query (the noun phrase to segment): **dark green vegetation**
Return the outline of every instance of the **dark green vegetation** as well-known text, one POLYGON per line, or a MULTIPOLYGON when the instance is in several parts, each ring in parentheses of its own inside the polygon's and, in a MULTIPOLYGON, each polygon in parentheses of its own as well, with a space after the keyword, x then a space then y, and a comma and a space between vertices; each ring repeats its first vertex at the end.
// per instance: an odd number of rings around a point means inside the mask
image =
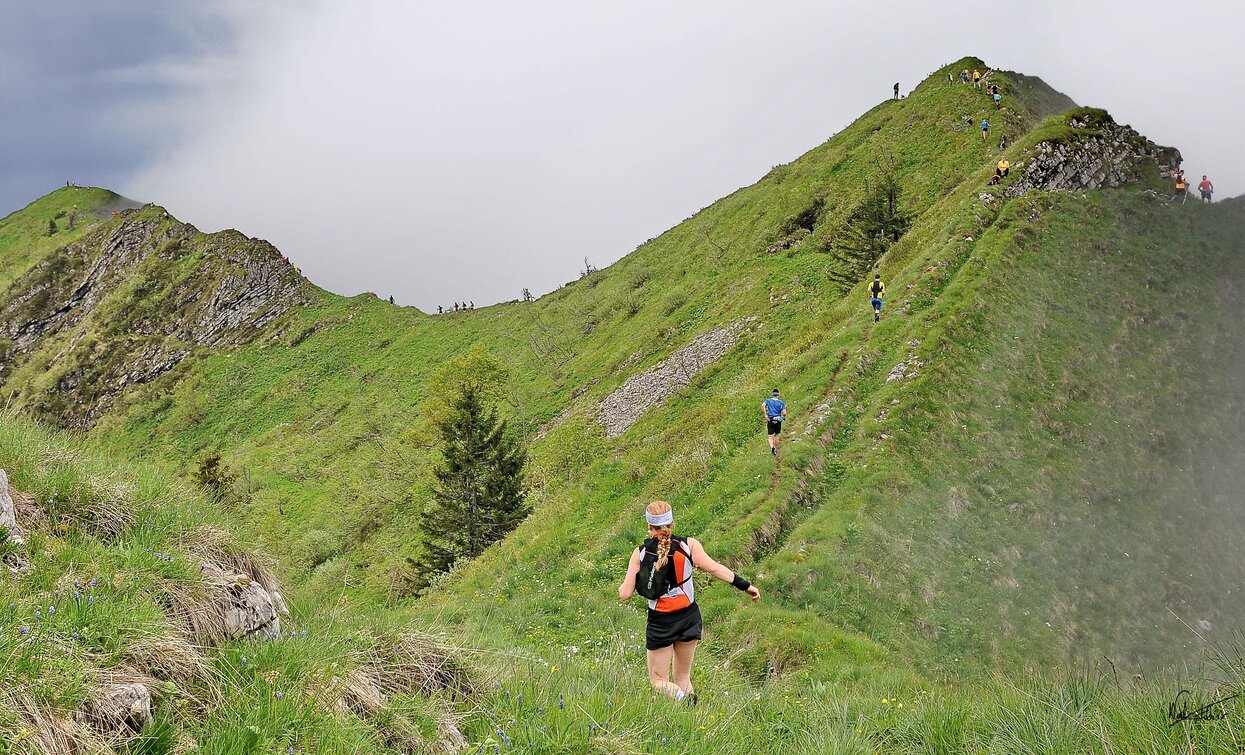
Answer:
MULTIPOLYGON (((1242 542, 1239 313, 1245 303, 1245 208, 1239 200, 1172 209, 1145 189, 1162 187, 1158 165, 1137 160, 1120 189, 1007 194, 1046 148, 1092 145, 1113 125, 1102 111, 1080 110, 1034 78, 1002 73, 1003 111, 972 87, 947 83, 944 69, 902 101, 883 103, 826 143, 700 212, 619 262, 542 298, 441 317, 321 292, 239 343, 197 345, 177 369, 119 393, 111 410, 90 418, 92 440, 119 454, 151 456, 210 482, 224 512, 272 553, 307 611, 365 613, 446 628, 484 651, 474 661, 500 683, 478 699, 466 729, 473 743, 514 742, 517 749, 622 752, 660 748, 663 735, 682 751, 1120 752, 1237 751, 1233 720, 1167 726, 1168 685, 1131 679, 1197 657, 1197 631, 1217 645, 1245 618, 1236 593, 1242 542), (434 507, 437 388, 445 374, 475 374, 486 355, 505 369, 498 391, 509 426, 530 441, 530 517, 511 535, 411 600, 426 551, 415 531, 434 507), (643 536, 641 505, 657 497, 674 503, 677 531, 700 536, 711 552, 757 582, 766 599, 751 607, 726 585, 697 585, 708 628, 695 676, 706 700, 698 710, 672 712, 644 692, 641 611, 611 600, 631 549, 643 536), (733 329, 739 342, 619 436, 608 437, 594 415, 610 392, 714 328, 733 329), (791 411, 780 465, 768 455, 758 404, 777 384, 791 411), (889 288, 883 321, 874 326, 864 288, 876 264, 889 288), (1000 134, 1008 137, 1013 178, 989 188, 1000 134), (985 145, 976 124, 988 113, 993 139, 985 145)), ((75 390, 42 378, 70 332, 35 347, 5 379, 23 409, 50 421, 75 390)), ((0 279, 28 292, 20 277, 54 251, 12 231, 19 221, 43 233, 57 194, 0 223, 0 279)), ((152 263, 144 277, 157 282, 195 263, 183 257, 152 263)), ((162 298, 130 289, 126 306, 159 308, 162 298)), ((115 344, 99 317, 82 334, 115 344)), ((1230 668, 1215 673, 1233 688, 1242 676, 1230 668)), ((145 223, 158 207, 118 220, 145 223)))
POLYGON ((473 558, 514 530, 530 513, 524 482, 526 451, 507 431, 506 422, 499 419, 486 387, 471 377, 457 382, 457 389, 443 387, 437 394, 436 425, 443 458, 433 471, 436 479, 433 504, 417 524, 425 556, 422 562, 416 564, 418 584, 424 588, 432 577, 447 571, 457 563, 473 558))

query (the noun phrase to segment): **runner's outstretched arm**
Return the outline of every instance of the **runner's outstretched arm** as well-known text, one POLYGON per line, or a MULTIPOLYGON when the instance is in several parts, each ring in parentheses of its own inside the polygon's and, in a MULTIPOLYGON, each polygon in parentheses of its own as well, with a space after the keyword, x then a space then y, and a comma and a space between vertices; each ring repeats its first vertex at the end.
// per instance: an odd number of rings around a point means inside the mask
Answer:
MULTIPOLYGON (((729 584, 735 580, 736 574, 729 568, 715 561, 707 554, 699 541, 694 538, 687 538, 692 550, 692 559, 694 567, 710 574, 720 580, 729 584)), ((750 585, 747 591, 753 602, 759 602, 761 595, 755 585, 750 585)))
POLYGON ((628 569, 619 587, 619 595, 620 601, 625 602, 631 598, 635 591, 635 579, 640 567, 641 553, 640 549, 635 549, 632 554, 629 562, 628 569))

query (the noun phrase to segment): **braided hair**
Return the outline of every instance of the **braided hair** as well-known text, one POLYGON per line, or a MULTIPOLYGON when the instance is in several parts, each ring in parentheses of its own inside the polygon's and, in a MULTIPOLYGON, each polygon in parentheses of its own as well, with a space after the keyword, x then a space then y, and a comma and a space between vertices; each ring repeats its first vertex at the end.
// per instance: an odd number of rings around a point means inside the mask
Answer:
MULTIPOLYGON (((662 569, 667 564, 672 545, 672 530, 670 525, 653 528, 658 547, 658 558, 655 565, 657 569, 662 569)), ((665 514, 672 510, 671 505, 664 501, 655 501, 646 506, 646 512, 655 516, 665 514)))

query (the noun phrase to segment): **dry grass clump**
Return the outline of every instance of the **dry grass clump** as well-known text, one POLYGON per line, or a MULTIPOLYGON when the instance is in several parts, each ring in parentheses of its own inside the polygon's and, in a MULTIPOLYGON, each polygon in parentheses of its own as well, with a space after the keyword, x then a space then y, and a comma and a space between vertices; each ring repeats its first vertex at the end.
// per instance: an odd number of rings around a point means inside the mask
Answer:
POLYGON ((182 534, 176 545, 193 562, 198 562, 204 578, 199 580, 161 580, 161 602, 171 617, 184 627, 186 635, 199 645, 213 647, 231 638, 225 617, 234 602, 233 590, 254 583, 268 593, 277 615, 288 615, 288 609, 281 594, 279 582, 269 561, 263 556, 239 547, 228 532, 214 528, 202 528, 182 534))
POLYGON ((158 581, 159 599, 171 619, 181 626, 188 637, 200 646, 213 647, 218 646, 228 638, 223 612, 212 592, 212 587, 205 581, 164 579, 158 581))
POLYGON ((460 660, 463 649, 429 633, 408 631, 402 633, 378 637, 368 649, 361 651, 366 667, 380 672, 380 687, 386 694, 416 694, 430 696, 447 690, 466 697, 476 692, 467 668, 460 660))
POLYGON ((141 669, 158 680, 170 682, 176 685, 178 694, 202 710, 224 703, 220 675, 199 647, 177 633, 171 631, 167 633, 138 638, 129 643, 122 651, 122 660, 133 668, 141 669), (202 692, 202 700, 189 695, 191 688, 202 692))
POLYGON ((14 505, 14 511, 18 526, 25 533, 29 533, 47 521, 47 513, 34 496, 20 492, 10 485, 8 489, 14 505))
POLYGON ((4 737, 4 744, 11 752, 28 755, 111 755, 116 752, 111 742, 71 716, 35 701, 20 688, 0 691, 0 705, 9 711, 16 720, 16 730, 11 732, 0 729, 0 736, 4 737))
POLYGON ((416 725, 390 705, 389 698, 395 695, 416 695, 428 697, 447 691, 461 695, 473 694, 475 690, 467 669, 458 658, 463 650, 431 634, 412 631, 371 637, 365 648, 350 654, 358 667, 335 679, 321 692, 321 703, 336 710, 339 715, 354 715, 372 724, 388 747, 404 750, 458 752, 468 743, 460 729, 461 717, 442 709, 437 716, 438 742, 430 742, 416 725))
POLYGON ((247 575, 274 596, 280 594, 280 585, 270 560, 266 557, 239 546, 231 534, 218 528, 205 527, 184 532, 178 540, 179 548, 196 560, 207 562, 225 571, 232 571, 247 575))

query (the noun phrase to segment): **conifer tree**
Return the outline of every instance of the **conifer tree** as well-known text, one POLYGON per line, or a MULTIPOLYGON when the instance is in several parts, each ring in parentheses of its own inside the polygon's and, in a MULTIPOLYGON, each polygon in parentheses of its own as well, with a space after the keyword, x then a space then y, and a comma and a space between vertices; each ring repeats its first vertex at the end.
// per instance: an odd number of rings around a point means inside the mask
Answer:
POLYGON ((435 422, 442 445, 443 460, 435 469, 435 507, 421 518, 419 528, 423 537, 424 555, 420 562, 421 574, 416 583, 422 588, 430 577, 447 570, 460 560, 474 557, 518 526, 530 511, 523 479, 526 451, 507 432, 507 423, 498 419, 496 410, 487 400, 484 389, 474 383, 466 383, 454 394, 446 413, 435 422))

